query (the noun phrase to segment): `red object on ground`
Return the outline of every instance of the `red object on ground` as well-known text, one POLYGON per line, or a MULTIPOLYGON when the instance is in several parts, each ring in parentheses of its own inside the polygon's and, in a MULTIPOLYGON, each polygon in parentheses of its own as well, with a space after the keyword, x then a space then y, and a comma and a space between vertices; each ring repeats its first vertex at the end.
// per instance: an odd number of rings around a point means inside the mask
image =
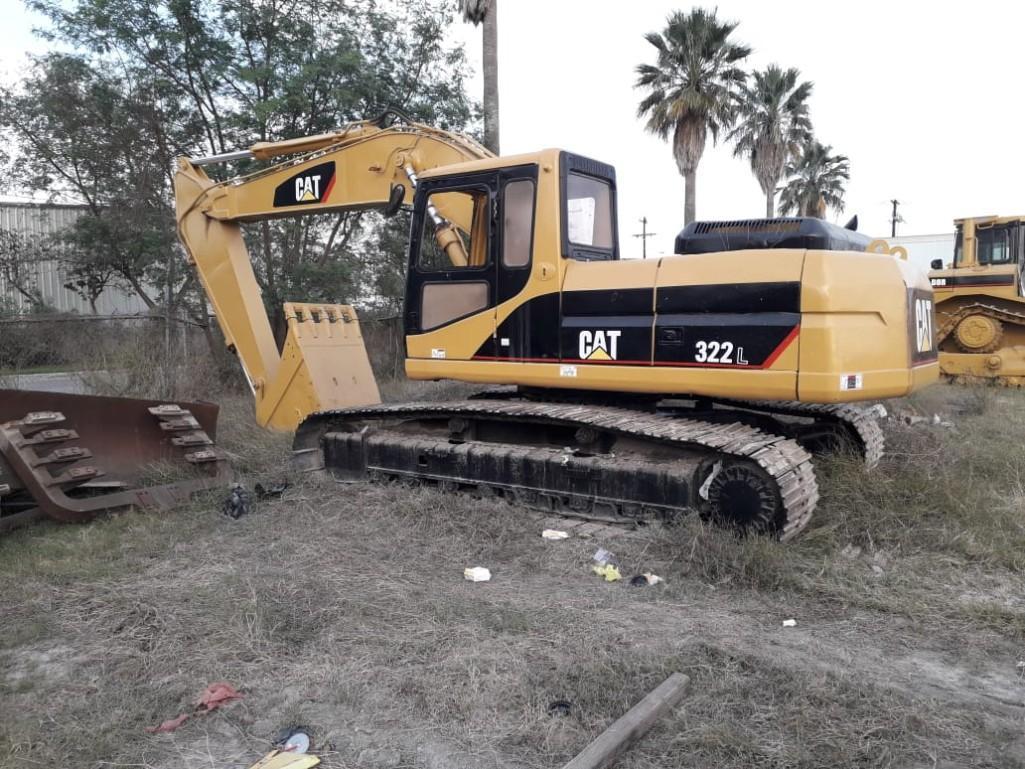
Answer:
POLYGON ((201 694, 197 702, 197 708, 204 712, 208 712, 216 709, 228 703, 242 698, 244 696, 236 690, 233 686, 225 682, 217 682, 209 685, 201 694))
POLYGON ((153 727, 146 727, 145 731, 152 734, 159 733, 166 733, 173 732, 189 718, 189 714, 182 714, 175 718, 164 721, 159 726, 153 727))
MULTIPOLYGON (((228 683, 224 682, 212 683, 204 689, 195 704, 196 708, 194 712, 198 714, 208 713, 219 708, 224 705, 236 700, 242 699, 243 695, 228 683)), ((173 732, 187 720, 191 714, 187 713, 180 715, 173 719, 166 720, 156 727, 146 727, 145 731, 152 734, 173 732)))

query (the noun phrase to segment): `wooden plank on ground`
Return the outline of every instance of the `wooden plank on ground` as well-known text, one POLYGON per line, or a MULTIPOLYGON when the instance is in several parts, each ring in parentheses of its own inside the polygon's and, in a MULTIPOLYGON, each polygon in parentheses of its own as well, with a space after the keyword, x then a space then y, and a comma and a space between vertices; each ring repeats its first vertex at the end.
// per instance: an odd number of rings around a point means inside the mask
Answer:
POLYGON ((680 673, 673 674, 609 727, 579 754, 565 765, 563 769, 605 769, 613 764, 632 743, 645 734, 664 713, 676 705, 682 698, 689 683, 689 677, 680 673))

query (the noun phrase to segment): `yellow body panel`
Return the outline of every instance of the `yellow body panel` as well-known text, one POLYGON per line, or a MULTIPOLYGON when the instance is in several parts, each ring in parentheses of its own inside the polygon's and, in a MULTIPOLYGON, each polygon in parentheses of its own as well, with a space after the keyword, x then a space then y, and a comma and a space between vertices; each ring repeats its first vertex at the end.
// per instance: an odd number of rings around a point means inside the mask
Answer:
MULTIPOLYGON (((657 288, 682 285, 701 286, 721 284, 725 291, 739 283, 722 281, 724 276, 743 275, 743 283, 801 281, 801 328, 764 370, 749 368, 692 368, 661 366, 649 360, 649 365, 616 365, 615 361, 590 363, 573 360, 545 362, 469 361, 468 351, 478 345, 487 324, 461 321, 431 333, 409 336, 406 372, 411 379, 454 379, 467 382, 660 394, 687 394, 739 398, 837 403, 901 396, 934 382, 940 373, 935 358, 918 365, 909 363, 908 288, 928 292, 929 284, 924 275, 888 254, 794 250, 766 250, 665 257, 655 261, 565 262, 563 291, 652 288, 652 309, 657 288), (448 360, 431 359, 431 348, 458 349, 459 355, 447 355, 448 360), (842 378, 854 376, 859 383, 857 389, 842 389, 842 378)), ((517 305, 527 298, 526 294, 516 298, 517 305)))

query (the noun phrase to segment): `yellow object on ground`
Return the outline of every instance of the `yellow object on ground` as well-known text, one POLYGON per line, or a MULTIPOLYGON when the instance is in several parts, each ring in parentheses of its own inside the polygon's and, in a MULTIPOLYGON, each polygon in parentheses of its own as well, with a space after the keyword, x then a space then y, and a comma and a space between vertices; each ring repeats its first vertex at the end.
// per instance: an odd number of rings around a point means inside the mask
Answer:
POLYGON ((255 763, 249 769, 309 769, 318 765, 322 761, 319 757, 308 754, 297 754, 274 750, 255 763))
POLYGON ((622 578, 621 574, 617 567, 611 564, 603 564, 605 565, 591 567, 595 573, 604 578, 606 582, 612 582, 621 580, 622 578))

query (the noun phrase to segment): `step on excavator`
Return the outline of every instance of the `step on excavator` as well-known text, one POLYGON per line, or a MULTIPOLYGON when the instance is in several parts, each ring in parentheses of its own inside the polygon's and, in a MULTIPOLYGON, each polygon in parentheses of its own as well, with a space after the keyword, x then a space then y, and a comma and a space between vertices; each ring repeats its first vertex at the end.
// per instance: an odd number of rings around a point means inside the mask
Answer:
POLYGON ((818 220, 784 219, 696 223, 679 235, 675 255, 646 261, 619 258, 616 173, 610 165, 559 149, 498 158, 471 138, 416 123, 394 113, 322 135, 253 145, 249 150, 205 158, 179 158, 175 182, 178 231, 231 349, 238 356, 253 391, 257 421, 270 429, 295 432, 294 461, 297 469, 350 481, 395 479, 506 497, 517 504, 565 515, 617 520, 673 517, 687 510, 744 530, 790 540, 807 525, 819 496, 810 452, 853 446, 871 466, 884 450, 881 432, 865 401, 907 395, 939 377, 932 330, 932 291, 925 277, 888 253, 867 253, 868 239, 818 220), (242 224, 281 217, 377 209, 391 214, 404 207, 412 209, 404 317, 406 374, 412 380, 455 380, 483 386, 475 396, 450 402, 381 403, 354 309, 347 305, 286 303, 287 337, 278 352, 242 235, 242 224), (265 161, 262 169, 220 182, 210 178, 203 167, 238 160, 265 161))
POLYGON ((955 245, 952 263, 945 265, 942 259, 934 260, 929 275, 935 295, 940 368, 943 376, 960 381, 992 382, 1002 386, 1025 387, 1025 290, 1021 276, 1025 268, 1025 216, 1006 217, 988 216, 955 220, 955 245))

